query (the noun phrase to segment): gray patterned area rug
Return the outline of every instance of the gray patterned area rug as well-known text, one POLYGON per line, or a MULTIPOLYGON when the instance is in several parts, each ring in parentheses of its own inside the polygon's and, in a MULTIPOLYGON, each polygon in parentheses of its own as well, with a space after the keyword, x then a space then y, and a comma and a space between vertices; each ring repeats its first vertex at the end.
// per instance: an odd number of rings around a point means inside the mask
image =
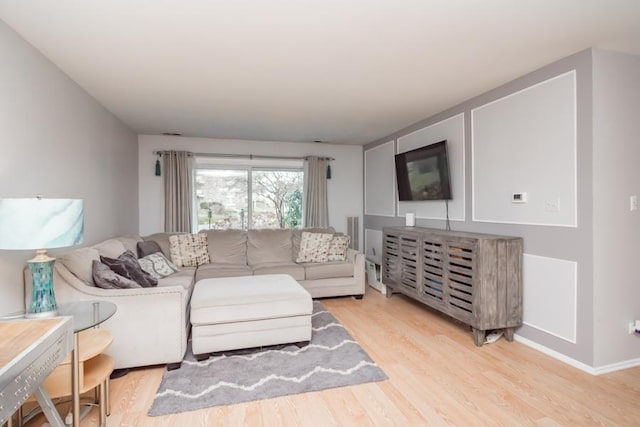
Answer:
POLYGON ((351 385, 384 380, 388 378, 337 320, 323 306, 320 302, 314 301, 312 323, 312 340, 308 346, 301 348, 291 345, 268 347, 230 352, 214 356, 205 361, 197 362, 189 348, 180 369, 164 372, 163 378, 148 414, 153 417, 216 406, 232 404, 351 385))

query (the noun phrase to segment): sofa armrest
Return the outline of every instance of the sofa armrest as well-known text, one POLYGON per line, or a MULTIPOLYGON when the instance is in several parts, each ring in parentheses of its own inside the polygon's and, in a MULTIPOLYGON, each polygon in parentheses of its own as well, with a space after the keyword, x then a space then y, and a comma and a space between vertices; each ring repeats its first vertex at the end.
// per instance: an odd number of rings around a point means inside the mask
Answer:
MULTIPOLYGON (((70 302, 99 300, 113 302, 117 307, 116 314, 100 326, 112 331, 114 342, 105 352, 113 357, 116 369, 122 368, 180 362, 185 354, 189 322, 187 317, 189 291, 179 286, 127 289, 103 289, 87 285, 73 274, 61 264, 57 262, 54 271, 54 291, 57 302, 61 304, 70 302)), ((25 274, 26 298, 30 296, 31 278, 27 270, 25 274)))

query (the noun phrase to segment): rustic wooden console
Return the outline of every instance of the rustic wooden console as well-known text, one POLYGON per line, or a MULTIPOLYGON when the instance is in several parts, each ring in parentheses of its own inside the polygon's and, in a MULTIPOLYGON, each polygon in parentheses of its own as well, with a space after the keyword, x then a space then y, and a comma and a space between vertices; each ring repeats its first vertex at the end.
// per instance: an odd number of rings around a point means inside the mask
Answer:
POLYGON ((504 329, 506 340, 512 341, 515 328, 522 324, 522 257, 523 243, 521 238, 473 233, 449 231, 416 227, 391 227, 383 229, 382 277, 389 297, 395 292, 404 294, 471 326, 473 330, 475 345, 483 346, 486 330, 504 329))

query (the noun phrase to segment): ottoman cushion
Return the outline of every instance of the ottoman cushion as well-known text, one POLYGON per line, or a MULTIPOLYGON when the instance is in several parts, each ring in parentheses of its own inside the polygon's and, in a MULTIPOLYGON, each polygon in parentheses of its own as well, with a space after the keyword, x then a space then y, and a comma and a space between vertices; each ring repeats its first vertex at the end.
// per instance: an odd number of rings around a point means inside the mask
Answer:
POLYGON ((191 300, 191 322, 193 326, 230 323, 298 316, 310 316, 312 312, 312 300, 310 294, 290 276, 282 274, 273 275, 217 278, 200 280, 196 285, 191 300))

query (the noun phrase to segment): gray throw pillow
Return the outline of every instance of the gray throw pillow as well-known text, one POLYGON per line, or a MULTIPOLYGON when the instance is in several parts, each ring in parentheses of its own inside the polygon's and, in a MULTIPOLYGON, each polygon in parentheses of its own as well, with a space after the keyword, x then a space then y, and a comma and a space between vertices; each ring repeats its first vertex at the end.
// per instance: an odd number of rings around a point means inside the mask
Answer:
POLYGON ((150 240, 140 241, 137 244, 137 248, 138 258, 143 258, 147 256, 158 252, 162 253, 162 250, 160 246, 156 241, 150 240))
POLYGON ((96 260, 92 261, 92 267, 93 279, 97 287, 105 289, 117 289, 140 288, 142 287, 132 280, 117 274, 106 265, 96 260))
POLYGON ((109 268, 118 274, 134 281, 143 287, 152 287, 157 286, 158 280, 153 277, 142 269, 135 255, 130 251, 126 251, 116 259, 101 256, 100 258, 102 263, 106 264, 109 268))

